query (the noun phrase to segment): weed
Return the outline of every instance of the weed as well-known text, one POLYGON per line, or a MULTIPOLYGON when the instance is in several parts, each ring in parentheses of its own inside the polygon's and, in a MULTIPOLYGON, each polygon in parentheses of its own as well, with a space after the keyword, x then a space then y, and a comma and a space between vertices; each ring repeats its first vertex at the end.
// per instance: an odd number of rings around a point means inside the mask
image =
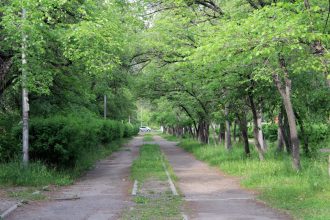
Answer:
POLYGON ((273 206, 279 208, 288 210, 292 214, 300 219, 329 219, 330 215, 330 211, 329 207, 330 201, 330 189, 329 178, 327 172, 327 163, 326 156, 319 155, 313 158, 302 158, 302 171, 296 173, 291 167, 291 159, 289 155, 285 154, 275 154, 276 148, 270 148, 266 155, 266 160, 261 163, 258 159, 257 153, 253 150, 250 158, 245 158, 243 148, 240 144, 234 145, 232 151, 226 151, 224 146, 205 145, 190 139, 180 141, 179 146, 192 153, 199 159, 207 162, 211 165, 219 167, 223 171, 229 174, 243 177, 242 182, 243 186, 261 191, 260 198, 266 201, 273 206))

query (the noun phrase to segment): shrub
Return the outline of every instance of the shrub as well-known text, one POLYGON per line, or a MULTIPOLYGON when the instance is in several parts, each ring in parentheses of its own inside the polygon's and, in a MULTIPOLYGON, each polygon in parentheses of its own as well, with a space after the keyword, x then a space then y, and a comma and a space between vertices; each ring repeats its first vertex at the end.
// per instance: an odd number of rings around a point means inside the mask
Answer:
MULTIPOLYGON (((96 151, 100 146, 100 144, 105 144, 124 137, 129 137, 138 133, 138 129, 134 126, 116 121, 99 119, 90 115, 85 117, 81 117, 76 115, 69 115, 65 116, 61 115, 57 115, 50 118, 32 118, 30 121, 30 158, 34 161, 42 161, 50 165, 62 168, 74 167, 79 159, 83 157, 86 152, 96 151)), ((20 154, 21 126, 17 126, 8 131, 4 139, 2 134, 0 140, 0 154, 4 161, 9 161, 10 158, 20 154), (17 146, 15 149, 12 145, 17 146)))
POLYGON ((5 116, 1 114, 0 115, 0 162, 4 162, 6 161, 13 160, 16 155, 17 155, 21 152, 19 140, 14 136, 12 131, 14 126, 18 126, 19 119, 19 115, 13 114, 8 114, 5 116))
POLYGON ((276 141, 278 136, 277 135, 278 130, 278 126, 279 125, 271 123, 273 124, 264 124, 263 127, 263 132, 265 139, 266 139, 273 142, 274 141, 276 141))
POLYGON ((314 123, 312 124, 308 124, 305 129, 306 130, 305 132, 308 137, 309 141, 313 143, 318 143, 323 141, 327 139, 330 135, 330 125, 326 124, 318 123, 314 123))

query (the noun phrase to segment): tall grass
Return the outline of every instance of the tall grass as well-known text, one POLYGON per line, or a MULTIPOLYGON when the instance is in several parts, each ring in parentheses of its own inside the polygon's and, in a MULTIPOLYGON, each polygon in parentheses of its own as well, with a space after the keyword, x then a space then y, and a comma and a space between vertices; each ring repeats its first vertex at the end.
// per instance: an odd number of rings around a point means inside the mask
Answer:
POLYGON ((243 148, 239 143, 234 146, 232 151, 226 151, 224 146, 204 145, 192 140, 182 140, 178 145, 192 153, 199 159, 207 162, 211 165, 219 167, 223 171, 229 174, 242 177, 241 184, 247 188, 256 189, 261 192, 260 198, 266 201, 273 206, 279 208, 287 210, 296 217, 300 219, 330 219, 330 180, 327 169, 327 156, 319 154, 313 158, 302 158, 302 165, 303 169, 299 172, 295 172, 291 167, 291 159, 289 155, 285 154, 277 154, 274 148, 270 148, 266 155, 266 160, 262 162, 258 160, 257 153, 253 150, 251 158, 245 158, 243 148))
POLYGON ((87 151, 82 154, 80 160, 78 160, 74 167, 67 169, 58 169, 47 166, 44 163, 36 161, 37 162, 31 162, 26 168, 22 166, 21 162, 17 160, 12 162, 4 163, 0 164, 0 185, 9 186, 43 186, 51 184, 54 185, 65 185, 72 184, 75 179, 80 176, 86 171, 92 168, 95 162, 108 156, 118 149, 119 149, 125 140, 123 139, 121 140, 116 140, 109 144, 103 145, 96 147, 92 150, 87 151))
POLYGON ((60 185, 67 185, 72 183, 73 179, 67 174, 63 172, 59 172, 53 169, 48 168, 40 162, 36 162, 30 163, 28 167, 24 168, 20 162, 15 161, 7 163, 3 164, 0 164, 0 185, 11 186, 44 186, 49 184, 60 185))

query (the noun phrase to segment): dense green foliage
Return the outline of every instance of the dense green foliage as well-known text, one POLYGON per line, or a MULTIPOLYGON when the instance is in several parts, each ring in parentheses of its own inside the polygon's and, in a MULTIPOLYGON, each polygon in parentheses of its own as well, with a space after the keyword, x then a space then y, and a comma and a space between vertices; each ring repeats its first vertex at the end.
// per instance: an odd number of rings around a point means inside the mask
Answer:
MULTIPOLYGON (((286 151, 292 155, 294 169, 300 170, 299 155, 310 156, 310 151, 318 151, 319 147, 317 143, 329 137, 330 88, 329 73, 330 46, 329 5, 328 0, 270 1, 264 0, 258 1, 234 0, 232 1, 166 1, 154 6, 150 6, 152 25, 140 35, 146 40, 140 48, 144 51, 134 60, 148 64, 142 68, 138 86, 141 96, 151 100, 154 104, 153 109, 154 114, 153 119, 164 126, 166 132, 179 136, 191 136, 205 143, 217 139, 220 143, 226 139, 226 148, 231 149, 230 139, 225 136, 225 130, 233 132, 234 126, 247 144, 247 137, 243 134, 249 126, 249 137, 255 139, 255 145, 262 161, 267 148, 263 142, 260 133, 269 141, 276 141, 279 136, 279 151, 286 151), (279 124, 282 135, 277 136, 279 124), (218 131, 214 136, 214 130, 218 131)), ((249 146, 245 144, 245 153, 249 155, 249 146)))
POLYGON ((27 63, 24 67, 27 75, 26 85, 29 91, 30 117, 30 157, 32 161, 42 161, 46 164, 60 168, 73 168, 88 151, 97 151, 101 144, 107 144, 114 140, 135 135, 138 131, 135 125, 136 121, 136 109, 134 96, 131 91, 130 60, 129 42, 134 32, 142 27, 129 3, 114 1, 82 1, 78 0, 68 1, 30 0, 32 1, 8 0, 0 2, 0 162, 18 161, 21 156, 21 125, 20 112, 22 106, 20 102, 21 96, 20 92, 22 81, 22 44, 26 46, 25 52, 27 63), (104 113, 104 96, 107 97, 106 114, 107 120, 100 120, 104 113), (26 9, 26 18, 22 17, 22 10, 26 9), (127 13, 126 7, 131 7, 132 13, 127 13), (27 41, 22 41, 26 35, 27 41), (128 118, 133 125, 128 123, 128 118))
MULTIPOLYGON (((130 137, 138 133, 138 128, 131 125, 115 121, 99 119, 89 116, 82 117, 72 115, 64 116, 56 116, 56 115, 49 118, 35 118, 31 119, 30 128, 30 156, 33 161, 43 161, 50 165, 63 168, 75 166, 77 161, 81 160, 81 156, 93 150, 97 151, 101 144, 106 144, 117 139, 125 137, 130 137)), ((0 153, 2 161, 7 161, 11 158, 15 158, 19 157, 20 147, 20 136, 21 132, 19 127, 14 127, 8 135, 3 135, 3 140, 9 141, 9 143, 4 143, 0 145, 0 153)))

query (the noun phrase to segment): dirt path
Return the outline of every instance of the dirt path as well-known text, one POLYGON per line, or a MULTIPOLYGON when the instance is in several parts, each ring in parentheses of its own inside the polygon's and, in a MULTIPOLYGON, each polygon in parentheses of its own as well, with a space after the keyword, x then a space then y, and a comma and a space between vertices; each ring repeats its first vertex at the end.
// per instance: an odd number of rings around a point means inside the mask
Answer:
POLYGON ((81 199, 58 201, 36 202, 26 205, 18 209, 8 217, 8 219, 41 220, 66 220, 70 219, 79 220, 99 220, 118 219, 121 212, 124 208, 131 205, 129 196, 132 184, 129 180, 131 164, 138 151, 138 146, 142 145, 142 137, 136 137, 125 147, 123 147, 120 151, 116 152, 110 157, 97 163, 96 168, 89 172, 75 184, 65 188, 55 195, 55 197, 70 197, 77 195, 81 199))
POLYGON ((159 144, 162 150, 165 154, 179 179, 177 183, 179 189, 184 196, 187 206, 185 213, 189 219, 222 220, 226 219, 231 220, 241 220, 256 219, 261 220, 278 219, 290 219, 289 217, 270 208, 255 199, 256 195, 240 188, 239 184, 237 179, 225 176, 215 169, 210 167, 204 163, 197 160, 191 155, 175 145, 177 143, 167 141, 158 136, 154 138, 156 143, 159 144))

